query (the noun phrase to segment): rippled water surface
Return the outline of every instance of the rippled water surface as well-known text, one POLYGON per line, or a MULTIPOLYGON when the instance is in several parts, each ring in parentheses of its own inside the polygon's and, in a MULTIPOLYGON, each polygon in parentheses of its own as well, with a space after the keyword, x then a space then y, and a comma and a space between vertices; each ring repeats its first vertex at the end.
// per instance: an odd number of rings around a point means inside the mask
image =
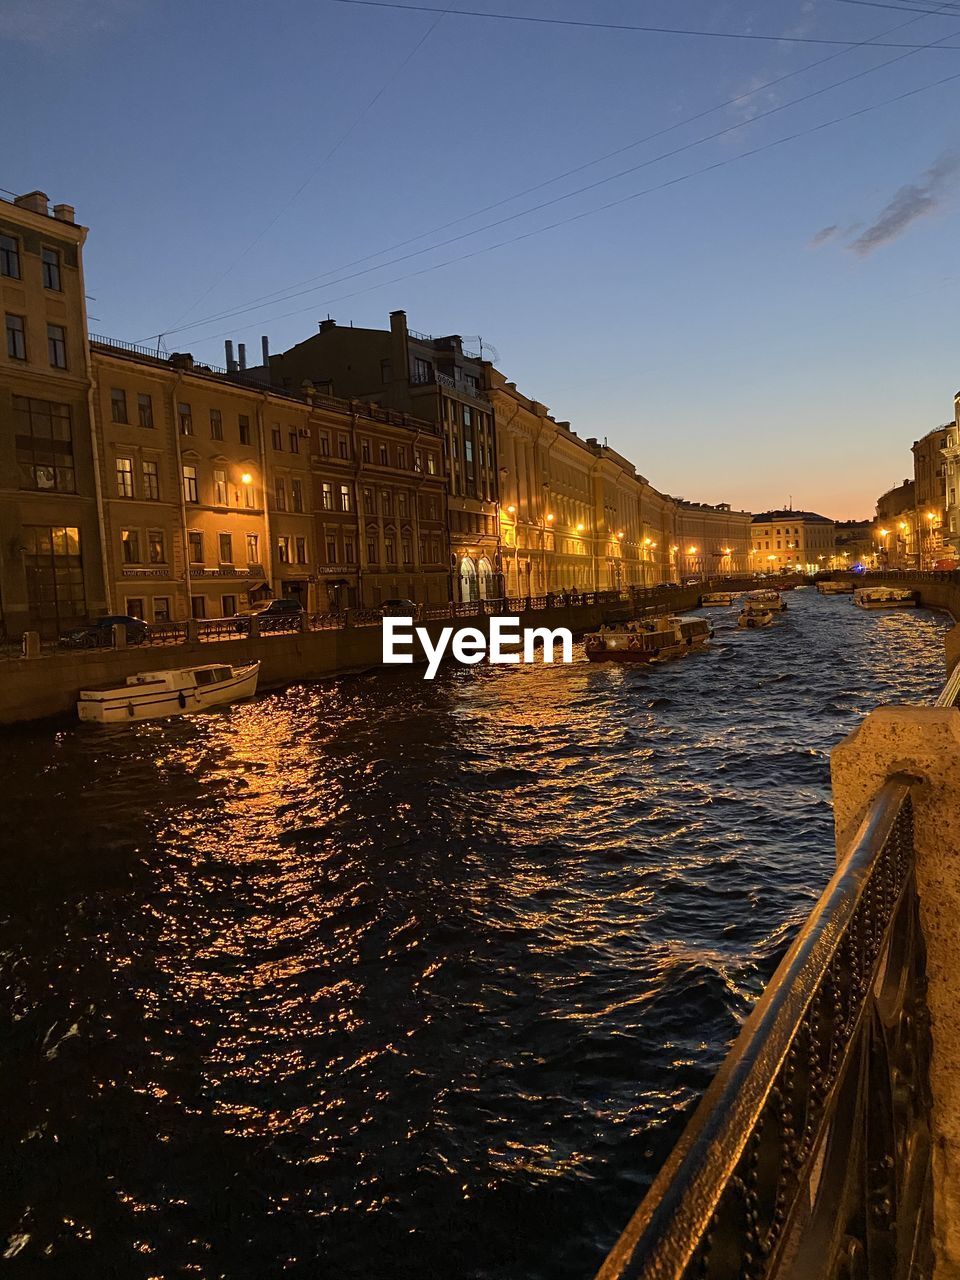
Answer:
POLYGON ((833 866, 828 749, 879 701, 929 701, 943 683, 942 614, 870 613, 802 589, 771 631, 736 632, 731 610, 711 611, 719 632, 711 652, 653 671, 596 666, 448 669, 432 684, 407 671, 294 688, 218 714, 114 730, 36 728, 0 737, 4 802, 0 846, 0 1087, 0 1249, 12 1274, 72 1277, 295 1277, 571 1280, 589 1277, 620 1230, 833 866))

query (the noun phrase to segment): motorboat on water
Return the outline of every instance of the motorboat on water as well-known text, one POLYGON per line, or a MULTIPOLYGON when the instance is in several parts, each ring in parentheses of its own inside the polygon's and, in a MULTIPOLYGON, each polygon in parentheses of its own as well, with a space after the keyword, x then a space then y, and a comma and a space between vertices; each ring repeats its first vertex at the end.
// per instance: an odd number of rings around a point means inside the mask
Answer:
POLYGON ((728 592, 717 592, 706 594, 701 597, 700 603, 702 607, 729 606, 733 604, 734 597, 732 593, 728 592))
POLYGON ((743 599, 745 604, 760 604, 768 611, 773 613, 785 611, 787 607, 778 590, 772 589, 758 589, 746 593, 743 599))
POLYGON ((817 583, 817 592, 822 595, 830 595, 851 594, 854 590, 854 584, 850 581, 845 581, 825 580, 817 583))
POLYGON ((769 608, 757 603, 751 604, 746 603, 738 617, 738 627, 745 629, 752 629, 768 627, 774 622, 774 614, 769 608))
POLYGON ((260 667, 259 660, 244 664, 209 664, 185 668, 144 672, 127 677, 124 684, 80 692, 77 710, 80 720, 102 724, 115 724, 189 713, 227 704, 255 695, 260 667))
POLYGON ((853 594, 853 603, 861 608, 870 609, 908 607, 916 607, 917 601, 914 593, 905 589, 882 586, 857 589, 853 594))
POLYGON ((608 661, 649 664, 686 656, 689 652, 703 649, 714 632, 707 621, 701 618, 670 615, 601 628, 600 632, 588 633, 584 638, 585 654, 591 662, 608 661))

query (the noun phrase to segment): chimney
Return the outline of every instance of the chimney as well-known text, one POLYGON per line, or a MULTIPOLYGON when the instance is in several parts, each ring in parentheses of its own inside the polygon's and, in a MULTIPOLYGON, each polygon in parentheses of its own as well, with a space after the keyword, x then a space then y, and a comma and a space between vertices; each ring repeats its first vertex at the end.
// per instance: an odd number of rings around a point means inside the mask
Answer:
POLYGON ((225 351, 225 359, 227 372, 231 373, 236 371, 236 364, 234 354, 233 341, 228 339, 224 343, 225 351))
POLYGON ((318 328, 320 332, 322 332, 336 327, 336 321, 332 318, 328 316, 326 320, 319 322, 318 328))
POLYGON ((269 366, 269 340, 267 335, 263 335, 261 338, 262 360, 263 366, 268 369, 269 366))
POLYGON ((172 367, 186 371, 192 370, 194 366, 194 361, 191 353, 178 353, 171 353, 168 358, 168 362, 172 367))
POLYGON ((45 216, 49 214, 49 203, 47 195, 40 191, 33 191, 15 198, 14 204, 19 207, 45 216))
POLYGON ((75 224, 75 209, 72 205, 66 204, 58 204, 54 206, 54 218, 67 223, 75 224))
POLYGON ((246 348, 245 343, 238 343, 238 353, 239 371, 246 371, 246 348))

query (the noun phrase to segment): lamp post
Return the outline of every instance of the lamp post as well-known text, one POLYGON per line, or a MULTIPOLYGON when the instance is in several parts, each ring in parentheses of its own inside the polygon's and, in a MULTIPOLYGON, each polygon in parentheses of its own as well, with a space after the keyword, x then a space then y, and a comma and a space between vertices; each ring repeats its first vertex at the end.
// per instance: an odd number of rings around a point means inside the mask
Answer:
POLYGON ((878 532, 878 541, 880 550, 876 558, 878 567, 881 567, 880 562, 882 557, 883 564, 888 565, 889 559, 887 551, 886 539, 889 535, 889 531, 882 527, 878 532))

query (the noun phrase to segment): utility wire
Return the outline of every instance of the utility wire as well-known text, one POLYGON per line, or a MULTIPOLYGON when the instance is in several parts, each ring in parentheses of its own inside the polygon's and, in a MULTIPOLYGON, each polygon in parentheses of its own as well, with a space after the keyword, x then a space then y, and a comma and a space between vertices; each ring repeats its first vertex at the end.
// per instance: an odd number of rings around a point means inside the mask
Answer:
MULTIPOLYGON (((663 182, 558 220, 552 223, 385 281, 381 281, 350 293, 323 300, 321 305, 327 305, 399 283, 496 250, 533 237, 680 184, 694 178, 726 167, 790 142, 818 133, 835 126, 948 84, 960 80, 958 72, 836 117, 821 123, 760 145, 735 156, 725 158, 663 182)), ((309 306, 271 317, 272 322, 314 311, 316 303, 309 306)), ((231 335, 233 330, 203 335, 195 340, 200 343, 231 335)))
MULTIPOLYGON (((848 45, 850 41, 833 38, 743 33, 620 23, 614 23, 458 9, 443 9, 425 4, 407 4, 392 0, 332 0, 335 3, 400 10, 411 12, 448 13, 453 17, 472 17, 492 20, 618 31, 631 31, 643 33, 780 43, 827 45, 848 45)), ((891 43, 879 47, 902 48, 924 47, 891 43)), ((960 46, 944 46, 950 49, 960 49, 960 46)))
MULTIPOLYGON (((363 268, 322 285, 317 285, 287 293, 276 301, 281 303, 316 292, 415 258, 480 234, 586 193, 664 160, 672 158, 701 145, 727 136, 757 122, 818 97, 915 55, 919 50, 908 50, 869 68, 770 108, 746 120, 739 121, 638 163, 517 212, 489 222, 481 226, 398 256, 386 262, 363 268)), ((165 332, 174 333, 198 327, 202 324, 230 318, 263 309, 271 303, 254 302, 165 332)), ((960 35, 960 31, 953 31, 941 39, 950 39, 960 35)))
MULTIPOLYGON (((295 295, 291 291, 319 282, 329 282, 330 277, 434 235, 561 181, 730 106, 735 105, 807 71, 824 65, 858 48, 867 47, 884 36, 921 21, 920 16, 886 29, 867 39, 840 50, 692 115, 596 158, 471 212, 335 268, 249 300, 250 306, 257 303, 282 302, 295 295)), ((233 308, 202 318, 193 325, 212 322, 233 314, 233 308)), ((941 8, 953 7, 945 4, 941 8)))
MULTIPOLYGON (((289 199, 255 237, 229 264, 180 316, 177 322, 189 315, 233 270, 269 232, 298 199, 320 171, 328 163, 366 117, 387 90, 416 55, 430 37, 449 10, 438 9, 435 19, 412 48, 319 162, 310 171, 305 179, 289 199)), ((164 332, 178 332, 176 328, 164 332)))

